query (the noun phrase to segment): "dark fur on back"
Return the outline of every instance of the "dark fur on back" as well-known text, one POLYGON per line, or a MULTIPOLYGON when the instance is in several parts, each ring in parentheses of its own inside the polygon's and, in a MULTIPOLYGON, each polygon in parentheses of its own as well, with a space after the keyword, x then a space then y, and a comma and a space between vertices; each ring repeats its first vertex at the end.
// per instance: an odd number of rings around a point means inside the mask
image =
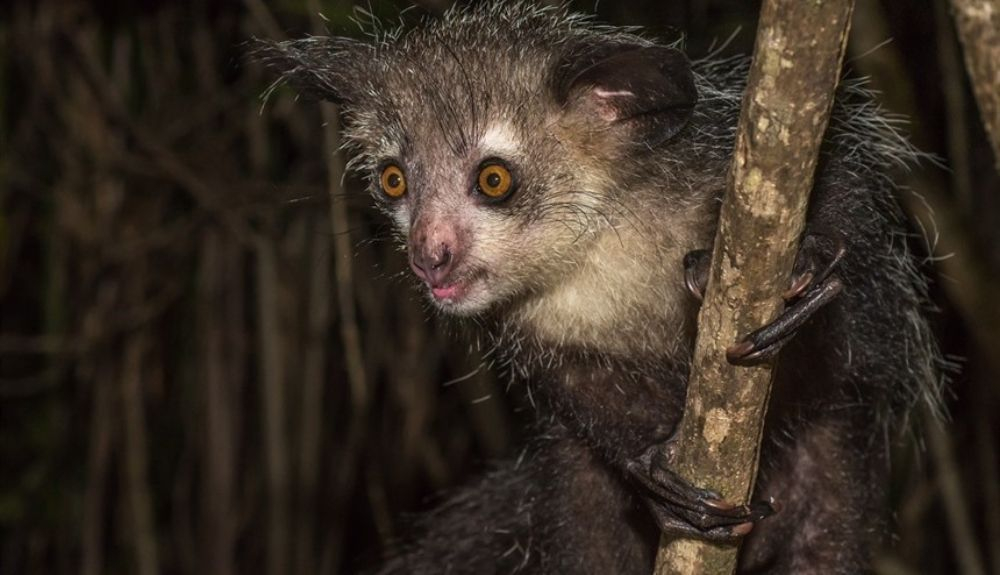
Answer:
MULTIPOLYGON (((686 252, 711 246, 749 62, 744 58, 692 62, 697 104, 663 144, 637 145, 641 119, 603 125, 573 82, 591 65, 621 51, 657 48, 632 30, 606 27, 561 9, 500 2, 453 10, 412 30, 376 33, 372 43, 322 37, 260 46, 258 56, 300 90, 342 103, 354 167, 368 177, 379 205, 395 222, 403 243, 427 213, 459 218, 469 229, 469 261, 489 278, 488 287, 460 315, 475 315, 488 337, 487 359, 525 389, 537 411, 536 435, 522 455, 460 491, 419 523, 418 537, 396 550, 383 573, 648 573, 659 532, 637 497, 623 466, 648 447, 669 437, 681 416, 698 303, 684 292, 681 261, 686 252), (486 153, 506 153, 522 185, 507 203, 493 207, 471 204, 462 177, 486 153), (406 166, 412 190, 405 203, 388 201, 378 191, 378 169, 389 158, 406 166)), ((782 354, 767 424, 757 496, 778 499, 784 510, 758 524, 744 548, 742 566, 746 572, 853 573, 866 570, 873 547, 886 533, 881 500, 888 458, 887 429, 920 400, 938 406, 937 352, 925 321, 926 287, 907 248, 908 238, 889 172, 916 156, 857 83, 845 83, 840 89, 820 161, 805 232, 842 237, 848 250, 837 271, 846 286, 840 297, 811 319, 782 354)))

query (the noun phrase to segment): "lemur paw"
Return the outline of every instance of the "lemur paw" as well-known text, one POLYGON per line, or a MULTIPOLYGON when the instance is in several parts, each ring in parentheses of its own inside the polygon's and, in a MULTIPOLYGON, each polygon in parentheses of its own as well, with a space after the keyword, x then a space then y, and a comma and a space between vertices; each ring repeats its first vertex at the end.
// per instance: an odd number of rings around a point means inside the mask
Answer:
POLYGON ((640 496, 646 504, 662 531, 667 534, 718 542, 732 541, 747 534, 752 530, 754 523, 774 513, 777 508, 773 501, 760 501, 742 505, 736 505, 724 500, 717 493, 693 486, 670 469, 665 447, 654 446, 625 466, 630 476, 641 489, 640 496))
MULTIPOLYGON (((793 267, 791 285, 783 295, 787 305, 775 320, 748 334, 727 349, 727 360, 734 365, 756 365, 771 360, 795 334, 799 328, 821 308, 834 299, 843 290, 843 283, 834 270, 847 251, 843 241, 837 234, 809 233, 803 238, 793 267)), ((711 252, 707 250, 694 250, 684 257, 685 281, 688 290, 699 299, 703 297, 710 269, 711 252)))

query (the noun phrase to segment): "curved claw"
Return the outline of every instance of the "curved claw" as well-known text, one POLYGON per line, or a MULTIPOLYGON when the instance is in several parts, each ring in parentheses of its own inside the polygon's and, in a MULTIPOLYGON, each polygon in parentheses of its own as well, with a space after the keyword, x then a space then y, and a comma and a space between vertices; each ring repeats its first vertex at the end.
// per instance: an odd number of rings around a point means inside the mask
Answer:
POLYGON ((792 284, 788 290, 782 294, 782 298, 787 301, 792 300, 802 295, 813 282, 815 277, 814 273, 812 271, 808 271, 798 276, 793 276, 792 284))
POLYGON ((706 287, 710 270, 711 258, 711 250, 704 249, 689 251, 684 257, 683 263, 684 267, 684 279, 687 290, 698 300, 702 302, 706 287))
POLYGON ((685 520, 679 518, 652 504, 647 499, 647 505, 662 532, 674 536, 699 539, 719 543, 733 542, 750 533, 755 525, 752 521, 730 525, 721 526, 702 529, 685 520))
POLYGON ((627 468, 630 474, 643 490, 642 497, 664 532, 714 541, 728 541, 746 534, 752 529, 754 523, 774 513, 777 508, 773 501, 760 501, 739 505, 724 500, 715 492, 695 487, 668 468, 666 458, 658 448, 654 447, 638 459, 628 463, 627 468))
MULTIPOLYGON (((802 239, 793 269, 791 286, 783 295, 789 306, 772 322, 748 334, 726 350, 727 360, 734 365, 751 366, 766 362, 775 357, 801 326, 817 311, 835 298, 843 288, 843 283, 834 271, 846 253, 846 244, 840 234, 826 230, 813 230, 802 239)), ((689 292, 699 300, 703 299, 710 271, 711 251, 706 249, 688 252, 684 258, 684 282, 689 292)))
POLYGON ((843 283, 837 275, 829 275, 823 283, 815 287, 798 301, 785 309, 775 320, 743 337, 741 341, 726 349, 727 360, 734 365, 750 366, 765 362, 776 356, 781 349, 794 335, 797 329, 809 319, 821 308, 834 299, 843 290, 843 283))
MULTIPOLYGON (((788 290, 782 294, 783 299, 790 302, 803 296, 822 283, 831 275, 847 252, 845 241, 839 234, 825 231, 815 231, 806 234, 800 245, 792 271, 792 280, 788 290)), ((685 287, 699 301, 703 300, 710 271, 711 257, 711 249, 699 249, 687 253, 683 259, 685 287)))
POLYGON ((806 235, 800 245, 793 269, 791 286, 782 296, 788 302, 809 293, 814 287, 823 283, 833 272, 846 253, 846 244, 839 234, 819 233, 815 232, 806 235))

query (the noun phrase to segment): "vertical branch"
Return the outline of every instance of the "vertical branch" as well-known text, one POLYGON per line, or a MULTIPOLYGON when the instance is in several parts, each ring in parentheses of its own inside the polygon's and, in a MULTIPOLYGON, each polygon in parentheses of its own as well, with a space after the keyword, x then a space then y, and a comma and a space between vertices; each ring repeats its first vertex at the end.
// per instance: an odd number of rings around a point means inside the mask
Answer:
MULTIPOLYGON (((979 403, 979 411, 976 420, 977 454, 980 463, 981 483, 983 487, 983 506, 985 510, 982 514, 986 524, 986 544, 984 548, 988 551, 992 573, 1000 575, 1000 464, 998 464, 996 454, 1000 452, 998 448, 992 425, 993 415, 996 411, 996 403, 989 398, 983 398, 979 403)), ((989 388, 982 386, 983 391, 990 392, 989 388)))
POLYGON ((275 242, 267 237, 256 240, 258 300, 257 304, 261 386, 261 396, 268 499, 267 574, 274 575, 285 573, 287 569, 288 529, 288 471, 285 409, 284 344, 280 322, 278 265, 275 242))
MULTIPOLYGON (((261 238, 256 241, 257 307, 260 362, 262 414, 264 424, 266 472, 268 492, 269 522, 267 540, 267 574, 274 575, 285 573, 289 566, 289 488, 291 479, 288 459, 285 398, 286 363, 284 330, 281 324, 280 278, 278 272, 277 239, 261 238)), ((264 125, 260 120, 247 123, 249 155, 255 175, 259 177, 265 175, 268 159, 269 143, 264 125)))
POLYGON ((1000 0, 951 0, 956 24, 964 50, 966 64, 983 121, 993 149, 996 167, 1000 171, 1000 0))
MULTIPOLYGON (((327 183, 330 196, 330 216, 334 242, 335 270, 338 311, 340 319, 341 333, 345 348, 345 359, 351 393, 352 406, 356 413, 364 413, 369 402, 363 353, 355 303, 353 268, 353 251, 350 230, 350 218, 346 201, 335 201, 343 191, 342 183, 345 175, 345 167, 340 151, 339 118, 337 108, 332 103, 323 103, 321 107, 324 126, 324 150, 327 160, 327 183)), ((323 33, 322 23, 319 19, 319 8, 317 0, 312 0, 309 4, 314 16, 314 26, 316 33, 323 33)))
MULTIPOLYGON (((201 236, 198 272, 196 330, 199 343, 195 359, 203 402, 201 412, 205 433, 204 440, 196 446, 201 459, 202 510, 198 519, 202 528, 196 539, 199 543, 198 551, 205 572, 220 575, 231 575, 235 569, 238 510, 236 506, 239 403, 235 399, 233 374, 242 358, 231 354, 232 339, 228 335, 233 324, 228 303, 242 299, 236 294, 244 287, 236 271, 239 253, 229 247, 233 241, 216 227, 211 225, 201 236)), ((198 55, 193 64, 199 93, 207 95, 206 99, 220 99, 223 89, 217 67, 216 43, 210 28, 207 6, 199 5, 193 13, 193 31, 190 36, 191 53, 198 55)), ((155 76, 155 69, 150 69, 148 76, 155 76)), ((253 160, 252 165, 256 167, 261 164, 253 160)))
MULTIPOLYGON (((321 110, 324 124, 323 137, 323 147, 327 161, 327 185, 330 198, 330 221, 333 238, 333 248, 338 317, 350 392, 351 410, 351 419, 347 433, 346 452, 340 459, 337 471, 338 497, 342 497, 350 492, 358 471, 357 455, 366 432, 370 400, 364 356, 358 322, 353 267, 353 251, 350 230, 350 217, 347 201, 337 201, 343 190, 343 181, 345 174, 345 165, 340 150, 339 117, 337 108, 332 103, 322 103, 321 110)), ((314 33, 324 33, 324 27, 318 0, 310 0, 307 4, 311 13, 314 33)), ((331 540, 337 545, 346 527, 343 517, 334 528, 331 540)), ((335 556, 333 564, 338 564, 335 556)))
POLYGON ((234 411, 239 406, 232 401, 230 391, 231 382, 228 376, 225 331, 227 323, 225 304, 226 290, 224 274, 227 270, 224 264, 225 251, 221 234, 216 230, 208 230, 204 235, 199 273, 198 311, 199 356, 201 387, 204 394, 204 418, 205 432, 202 469, 203 474, 204 528, 201 538, 206 571, 218 575, 231 575, 235 555, 235 518, 234 499, 236 455, 234 411))
MULTIPOLYGON (((962 61, 961 52, 955 30, 951 25, 947 7, 948 0, 933 0, 935 35, 939 47, 937 61, 942 76, 941 88, 947 117, 946 124, 946 140, 953 192, 961 214, 966 218, 972 212, 974 204, 972 191, 969 123, 965 120, 967 107, 962 70, 962 61)), ((900 75, 905 76, 905 69, 900 68, 900 75)))
MULTIPOLYGON (((852 0, 805 2, 798 0, 766 0, 763 4, 747 91, 744 97, 734 155, 715 240, 711 274, 701 312, 683 420, 680 425, 675 455, 675 470, 694 483, 717 491, 730 500, 747 502, 752 491, 772 374, 771 366, 740 368, 727 364, 724 350, 746 333, 772 319, 781 306, 779 295, 785 288, 801 232, 821 141, 827 124, 840 71, 853 4, 852 0)), ((736 568, 737 545, 716 545, 690 540, 665 541, 657 560, 657 573, 730 573, 736 568)))
MULTIPOLYGON (((130 529, 128 535, 135 554, 135 572, 141 575, 156 575, 160 572, 159 544, 154 507, 154 496, 149 478, 150 460, 145 398, 146 378, 150 370, 148 358, 152 343, 152 332, 146 326, 126 335, 120 344, 124 349, 119 361, 118 377, 123 430, 122 482, 124 487, 130 529)), ((119 134, 100 116, 91 114, 95 94, 84 90, 76 112, 81 121, 80 130, 89 135, 89 150, 95 162, 98 184, 94 188, 94 202, 98 208, 94 239, 100 242, 135 238, 133 232, 141 226, 135 214, 123 215, 125 182, 118 179, 110 167, 113 163, 119 134)), ((102 76, 107 96, 118 101, 128 96, 132 83, 131 75, 132 47, 126 35, 118 35, 113 44, 111 67, 106 66, 99 56, 99 28, 86 26, 78 29, 74 39, 89 71, 102 76)), ((119 277, 108 285, 102 321, 109 321, 113 316, 116 305, 135 310, 143 306, 150 270, 140 262, 121 269, 119 277), (120 291, 118 298, 111 294, 120 291)))
POLYGON ((943 501, 943 506, 948 519, 948 529, 962 575, 985 575, 986 571, 978 547, 973 525, 963 492, 962 483, 949 432, 938 419, 927 417, 929 446, 934 458, 939 486, 943 501))
MULTIPOLYGON (((947 185, 932 173, 908 182, 915 193, 901 195, 900 199, 912 218, 937 234, 932 250, 941 276, 950 279, 940 284, 968 325, 976 342, 987 357, 998 357, 1000 342, 991 326, 997 324, 997 309, 991 302, 997 281, 969 229, 968 217, 973 205, 968 175, 967 138, 957 44, 947 23, 943 5, 947 0, 935 4, 935 16, 941 48, 939 60, 944 80, 942 89, 949 115, 947 140, 952 167, 952 194, 947 193, 947 185)), ((929 451, 937 470, 935 497, 939 495, 958 560, 965 573, 982 573, 981 554, 975 538, 968 536, 975 528, 967 507, 972 495, 964 491, 960 468, 956 463, 949 435, 933 417, 924 417, 928 427, 929 451)), ((858 71, 873 78, 871 82, 890 111, 909 117, 918 117, 918 112, 912 97, 915 90, 898 49, 888 46, 855 61, 858 71)), ((885 13, 874 4, 866 2, 854 21, 866 24, 851 31, 856 49, 863 53, 889 36, 885 13)), ((918 146, 927 146, 928 137, 917 123, 911 127, 911 137, 918 146)), ((987 495, 993 486, 989 481, 977 481, 987 495)))
POLYGON ((316 573, 314 557, 314 538, 320 469, 320 451, 323 428, 322 423, 323 389, 327 365, 326 345, 330 318, 330 242, 328 234, 318 232, 317 227, 321 225, 325 228, 325 219, 310 216, 308 224, 309 259, 305 268, 309 270, 302 376, 302 386, 300 414, 298 485, 297 491, 299 516, 295 555, 295 573, 316 573))
MULTIPOLYGON (((994 305, 994 295, 1000 288, 1000 279, 991 267, 989 258, 976 239, 965 216, 973 212, 964 212, 948 192, 947 185, 932 173, 923 173, 919 179, 910 177, 906 184, 915 193, 901 193, 899 198, 910 217, 924 229, 933 231, 933 242, 928 248, 942 277, 950 279, 939 283, 970 329, 975 340, 994 370, 1000 357, 1000 335, 992 326, 1000 325, 1000 307, 994 305)), ((911 96, 915 90, 912 78, 905 74, 888 72, 906 69, 902 54, 890 44, 853 62, 859 72, 872 78, 872 84, 880 95, 880 100, 891 112, 914 118, 920 116, 911 96)), ((873 3, 860 4, 857 22, 866 24, 851 31, 860 51, 879 44, 889 35, 884 15, 873 3)), ((918 147, 927 147, 928 136, 922 131, 919 122, 911 126, 911 137, 918 147)), ((948 124, 963 123, 962 117, 951 116, 948 124)))
MULTIPOLYGON (((112 368, 106 354, 102 354, 96 365, 90 370, 86 364, 84 371, 90 372, 93 391, 93 405, 90 416, 89 449, 87 459, 87 484, 84 502, 82 530, 81 537, 83 551, 81 571, 82 575, 99 575, 104 572, 105 519, 106 491, 115 425, 116 402, 114 393, 112 368)), ((89 313, 84 325, 88 331, 96 330, 93 313, 89 313)))
MULTIPOLYGON (((338 497, 343 503, 351 493, 359 468, 358 456, 366 433, 370 404, 365 364, 357 315, 356 299, 354 289, 352 244, 350 233, 350 218, 345 201, 336 197, 342 193, 341 181, 344 173, 344 165, 339 151, 338 114, 333 104, 323 103, 322 110, 324 125, 324 149, 327 159, 331 225, 332 230, 338 319, 350 392, 350 416, 344 453, 338 458, 337 479, 338 497)), ((334 530, 337 543, 346 528, 345 519, 342 515, 334 530)))
POLYGON ((94 395, 89 434, 90 443, 87 461, 87 484, 83 515, 82 536, 83 557, 81 571, 85 575, 98 575, 103 572, 104 558, 104 525, 105 487, 107 480, 107 470, 111 449, 112 420, 110 416, 113 408, 113 397, 110 391, 106 373, 99 373, 94 380, 94 395))
MULTIPOLYGON (((142 385, 144 370, 144 360, 149 342, 148 334, 143 330, 129 338, 126 343, 121 376, 122 388, 122 405, 124 420, 125 482, 131 516, 132 537, 136 548, 137 574, 142 575, 157 575, 159 571, 156 528, 153 512, 153 498, 150 492, 147 474, 148 458, 145 413, 142 397, 142 385)), ((138 277, 132 281, 141 281, 138 277)))

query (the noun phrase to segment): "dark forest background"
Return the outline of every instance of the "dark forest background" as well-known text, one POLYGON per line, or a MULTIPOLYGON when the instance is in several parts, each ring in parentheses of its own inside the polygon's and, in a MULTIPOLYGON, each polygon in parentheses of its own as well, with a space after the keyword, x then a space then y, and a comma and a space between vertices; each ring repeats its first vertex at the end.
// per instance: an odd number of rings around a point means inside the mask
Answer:
MULTIPOLYGON (((325 29, 359 35, 351 1, 308 0, 58 1, 6 1, 0 9, 0 574, 349 573, 377 562, 382 546, 402 532, 406 514, 430 507, 442 491, 516 449, 525 414, 514 391, 493 379, 457 335, 431 316, 405 276, 403 258, 387 240, 387 223, 374 213, 353 176, 342 189, 336 115, 283 89, 261 102, 271 78, 247 61, 245 43, 250 37, 296 37, 325 29)), ((853 76, 870 76, 887 109, 911 118, 905 129, 920 148, 940 158, 901 174, 903 202, 928 239, 925 270, 934 277, 935 321, 947 357, 961 367, 948 388, 949 422, 924 422, 924 450, 900 449, 891 498, 899 535, 878 560, 878 574, 1000 572, 1000 186, 944 0, 862 0, 858 4, 847 66, 853 76)), ((666 41, 685 36, 689 54, 702 57, 731 37, 722 54, 751 52, 758 3, 743 0, 603 1, 595 9, 604 22, 640 25, 666 41)), ((370 1, 364 9, 393 22, 407 2, 370 1)), ((425 2, 402 18, 442 9, 446 2, 425 2)), ((594 0, 573 3, 582 11, 594 12, 594 0)))

